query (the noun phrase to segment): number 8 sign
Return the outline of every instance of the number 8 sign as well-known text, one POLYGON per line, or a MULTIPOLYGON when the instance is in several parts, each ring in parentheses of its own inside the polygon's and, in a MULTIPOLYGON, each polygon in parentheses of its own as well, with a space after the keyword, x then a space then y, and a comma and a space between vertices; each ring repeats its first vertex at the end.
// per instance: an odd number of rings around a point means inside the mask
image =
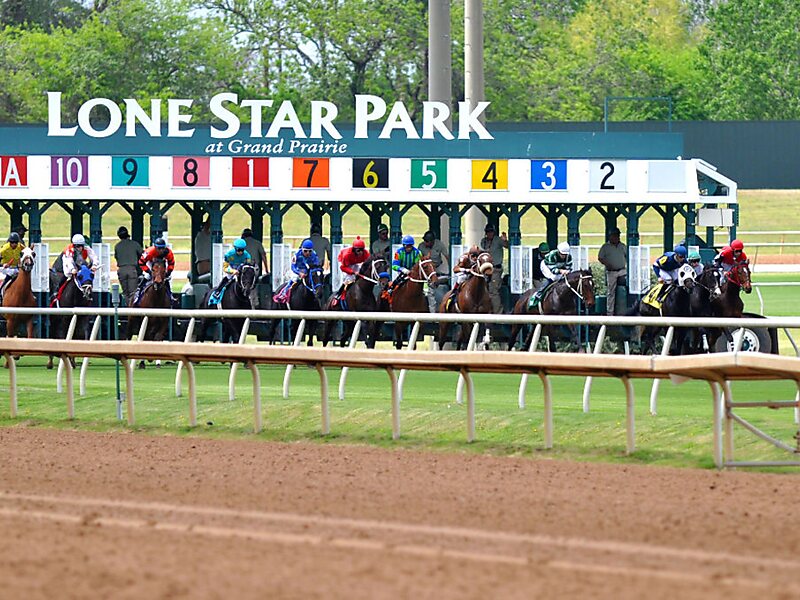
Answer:
POLYGON ((172 183, 174 188, 195 187, 200 187, 204 188, 209 187, 210 178, 209 174, 210 170, 210 161, 209 157, 173 157, 173 179, 172 183))

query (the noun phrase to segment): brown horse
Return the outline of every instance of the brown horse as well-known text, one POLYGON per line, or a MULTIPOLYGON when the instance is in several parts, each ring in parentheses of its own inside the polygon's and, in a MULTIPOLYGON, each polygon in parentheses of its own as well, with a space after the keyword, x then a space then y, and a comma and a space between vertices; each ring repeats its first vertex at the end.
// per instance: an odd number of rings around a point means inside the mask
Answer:
MULTIPOLYGON (((138 304, 139 309, 162 308, 168 309, 172 307, 172 302, 165 261, 157 259, 153 261, 151 272, 151 281, 141 293, 138 304)), ((169 324, 169 318, 161 317, 149 317, 147 329, 149 341, 162 341, 166 338, 169 324)), ((130 339, 138 332, 141 321, 140 317, 132 317, 127 320, 126 339, 130 339)), ((146 364, 142 360, 138 368, 144 368, 146 364)), ((160 362, 156 365, 161 367, 160 362)))
MULTIPOLYGON (((22 252, 19 264, 19 273, 16 279, 9 284, 3 295, 3 306, 10 307, 21 307, 34 308, 37 304, 31 288, 31 274, 35 261, 35 254, 32 247, 24 247, 22 252)), ((7 337, 15 337, 20 326, 25 325, 28 339, 33 337, 33 314, 8 314, 4 316, 7 322, 7 337)))
MULTIPOLYGON (((448 291, 443 298, 439 308, 440 313, 455 312, 469 314, 490 314, 492 310, 491 300, 488 290, 488 280, 493 272, 493 261, 491 255, 487 252, 483 252, 477 257, 475 266, 470 270, 469 277, 458 288, 457 293, 454 298, 454 290, 448 291), (449 301, 452 296, 454 301, 449 301)), ((447 335, 451 323, 440 323, 439 330, 439 345, 442 350, 447 340, 447 335)), ((469 335, 467 327, 461 326, 457 346, 460 350, 466 348, 469 335)))
MULTIPOLYGON (((347 289, 345 296, 346 310, 350 312, 377 312, 377 303, 373 292, 380 279, 379 274, 388 267, 385 259, 372 255, 361 265, 354 281, 347 289)), ((377 337, 381 324, 375 320, 368 323, 365 339, 367 347, 374 348, 377 337)), ((344 310, 342 302, 335 298, 338 294, 334 293, 325 304, 324 311, 344 310)), ((345 321, 341 341, 341 346, 345 345, 351 336, 355 326, 355 321, 345 321)), ((332 320, 326 320, 322 338, 322 343, 325 347, 331 338, 331 332, 336 322, 332 320)))
MULTIPOLYGON (((425 313, 429 312, 428 302, 423 287, 426 282, 430 286, 436 285, 438 279, 432 259, 428 253, 410 269, 409 276, 398 285, 392 288, 391 294, 385 293, 384 299, 389 301, 381 303, 381 310, 389 310, 393 312, 402 312, 425 313)), ((402 349, 403 332, 406 327, 405 323, 396 322, 394 328, 396 349, 402 349)))
MULTIPOLYGON (((581 270, 571 272, 553 285, 544 298, 537 306, 530 308, 530 299, 535 290, 531 289, 523 294, 517 301, 512 311, 515 315, 537 314, 546 315, 577 315, 580 302, 591 310, 595 303, 593 275, 590 270, 581 270)), ((511 332, 509 340, 509 350, 513 348, 522 325, 514 324, 511 328, 511 332)), ((569 327, 572 340, 580 347, 577 328, 569 327)), ((554 342, 555 332, 551 328, 550 343, 550 350, 555 351, 554 342)), ((530 342, 531 332, 526 341, 527 346, 530 342)))
POLYGON ((744 308, 744 304, 740 296, 740 292, 743 288, 746 294, 752 293, 751 274, 749 267, 746 263, 738 263, 731 268, 727 273, 723 273, 720 289, 721 293, 711 301, 712 312, 714 317, 741 318, 744 308))

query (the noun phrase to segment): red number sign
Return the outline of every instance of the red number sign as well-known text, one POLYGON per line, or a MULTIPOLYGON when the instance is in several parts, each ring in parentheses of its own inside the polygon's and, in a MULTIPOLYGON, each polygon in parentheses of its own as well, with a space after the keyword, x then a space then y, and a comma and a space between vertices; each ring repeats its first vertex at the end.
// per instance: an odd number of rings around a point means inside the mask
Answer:
POLYGON ((27 157, 23 156, 0 156, 0 187, 27 187, 27 157))
POLYGON ((232 180, 232 187, 259 188, 269 188, 269 159, 262 157, 258 158, 252 157, 233 157, 232 180))
POLYGON ((292 184, 293 188, 330 188, 329 173, 329 158, 293 158, 293 175, 292 184))

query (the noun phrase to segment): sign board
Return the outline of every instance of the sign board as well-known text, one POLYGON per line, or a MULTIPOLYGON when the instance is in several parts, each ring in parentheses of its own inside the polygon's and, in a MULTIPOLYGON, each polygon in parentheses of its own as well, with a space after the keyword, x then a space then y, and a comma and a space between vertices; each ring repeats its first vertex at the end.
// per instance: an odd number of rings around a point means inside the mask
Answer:
POLYGON ((650 276, 651 272, 650 246, 630 246, 629 251, 628 276, 630 293, 635 294, 642 294, 650 285, 651 280, 650 276))
POLYGON ((514 245, 510 247, 510 290, 512 294, 521 294, 532 288, 533 284, 533 246, 514 245))
POLYGON ((573 270, 589 269, 589 246, 571 246, 570 251, 572 258, 573 266, 573 270))
POLYGON ((277 290, 279 286, 291 278, 291 263, 293 250, 290 244, 282 243, 277 243, 272 245, 272 260, 271 264, 272 270, 272 278, 273 290, 277 290))
POLYGON ((334 292, 338 290, 342 283, 343 279, 343 274, 339 267, 338 257, 342 250, 350 246, 348 244, 332 244, 331 265, 331 284, 334 292))
POLYGON ((35 260, 34 267, 31 273, 31 287, 33 292, 49 292, 49 244, 45 243, 34 243, 33 248, 35 255, 35 260))
POLYGON ((222 279, 222 270, 226 245, 222 243, 212 243, 211 262, 211 283, 212 287, 216 287, 222 279))
POLYGON ((403 247, 401 244, 392 244, 391 249, 390 260, 386 267, 391 276, 392 282, 396 279, 399 274, 399 271, 393 270, 392 267, 392 261, 396 252, 403 247))
POLYGON ((100 268, 95 271, 95 277, 93 281, 93 292, 110 292, 110 286, 111 249, 111 245, 106 243, 96 243, 91 246, 97 257, 100 268))

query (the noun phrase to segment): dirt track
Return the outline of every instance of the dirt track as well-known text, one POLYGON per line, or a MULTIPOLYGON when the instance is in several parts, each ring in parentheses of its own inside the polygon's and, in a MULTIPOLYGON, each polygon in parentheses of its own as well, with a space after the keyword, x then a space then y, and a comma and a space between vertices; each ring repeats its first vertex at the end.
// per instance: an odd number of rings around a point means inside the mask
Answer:
POLYGON ((384 450, 361 447, 204 440, 42 430, 21 427, 0 430, 0 598, 278 598, 338 597, 357 598, 530 598, 538 595, 622 598, 661 597, 799 597, 800 538, 793 514, 798 483, 797 476, 712 472, 384 450))

